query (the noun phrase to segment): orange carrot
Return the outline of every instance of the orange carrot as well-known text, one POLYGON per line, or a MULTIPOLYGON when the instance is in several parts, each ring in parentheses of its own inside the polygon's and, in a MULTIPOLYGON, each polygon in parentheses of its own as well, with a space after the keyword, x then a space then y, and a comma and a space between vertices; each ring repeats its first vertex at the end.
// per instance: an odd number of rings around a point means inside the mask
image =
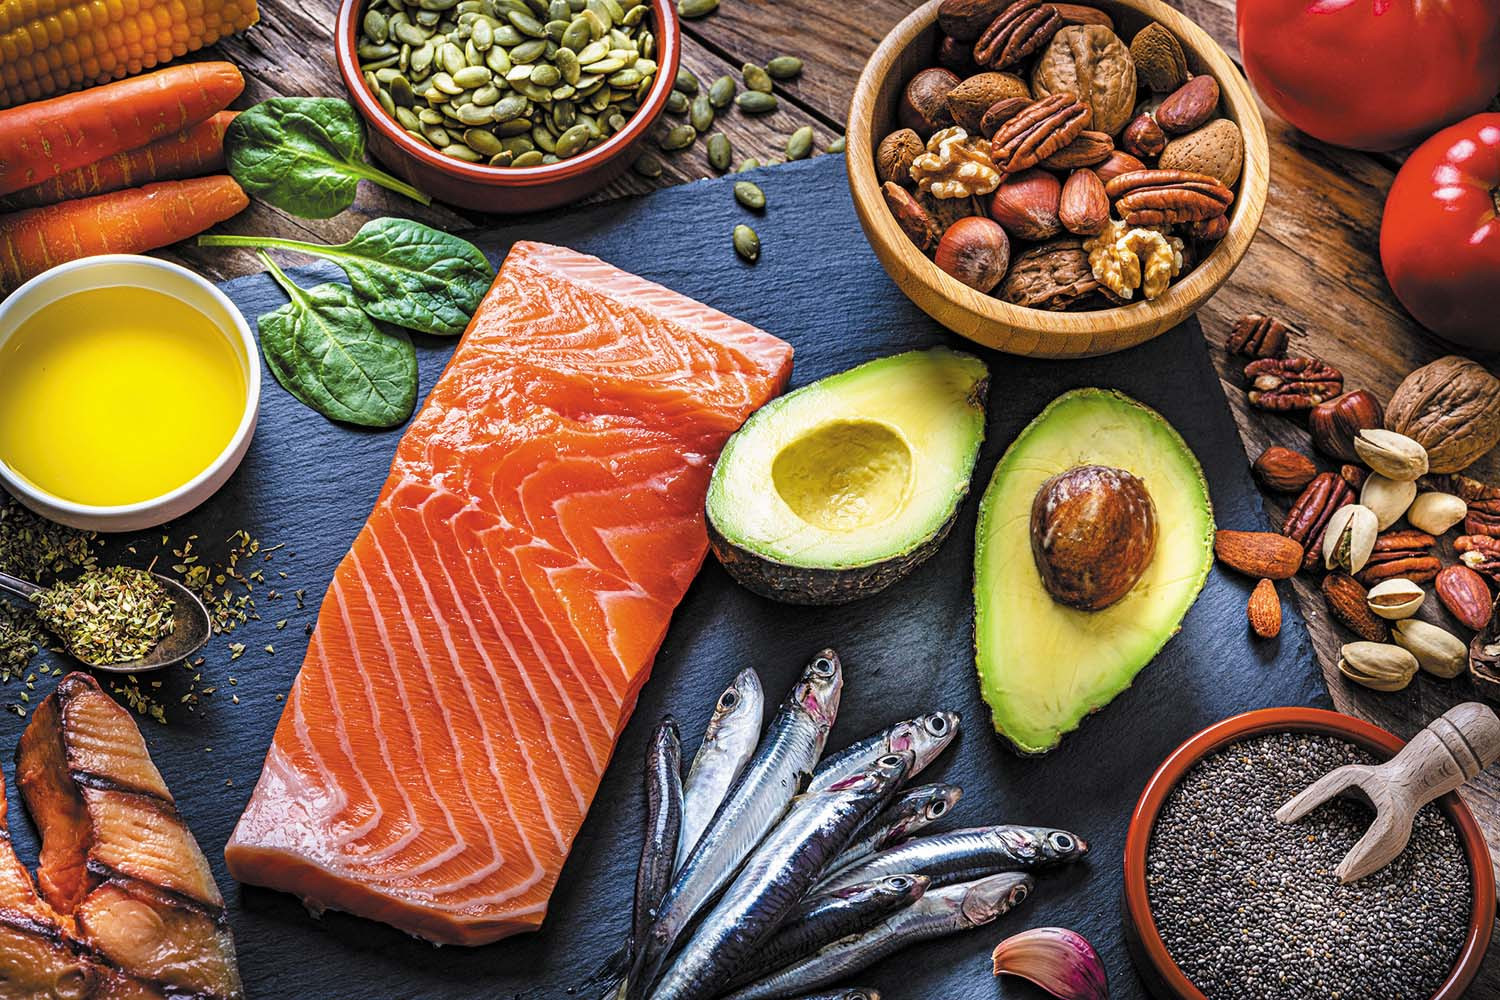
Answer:
POLYGON ((136 188, 25 210, 0 217, 0 293, 8 292, 33 276, 60 263, 98 254, 143 252, 186 239, 242 211, 248 204, 248 197, 228 174, 206 177, 160 182, 136 188))
POLYGON ((178 65, 149 74, 0 111, 0 195, 9 194, 121 152, 142 147, 201 122, 223 109, 241 93, 245 82, 237 67, 223 61, 178 65))
POLYGON ((212 117, 189 128, 140 148, 118 153, 98 161, 55 176, 40 184, 0 198, 0 212, 17 210, 110 192, 151 182, 222 172, 225 166, 223 138, 229 124, 239 112, 221 111, 212 117))

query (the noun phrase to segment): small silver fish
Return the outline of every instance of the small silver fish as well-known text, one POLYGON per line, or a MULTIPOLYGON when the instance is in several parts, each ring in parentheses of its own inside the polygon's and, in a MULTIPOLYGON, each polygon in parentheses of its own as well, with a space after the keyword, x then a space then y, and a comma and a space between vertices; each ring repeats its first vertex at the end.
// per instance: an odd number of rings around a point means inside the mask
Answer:
POLYGON ((891 874, 908 873, 928 875, 935 887, 968 881, 1001 872, 1038 869, 1078 860, 1088 853, 1088 845, 1083 839, 1067 831, 1049 828, 1007 825, 959 830, 916 838, 870 856, 863 861, 842 870, 817 885, 814 892, 824 892, 891 874))
POLYGON ((1020 873, 1002 873, 973 882, 928 890, 922 898, 866 931, 835 942, 806 959, 725 996, 722 1000, 775 1000, 798 996, 838 981, 864 969, 911 944, 986 925, 1011 910, 1029 896, 1034 884, 1030 876, 1020 873))
POLYGON ((630 948, 634 948, 644 939, 671 881, 679 838, 683 803, 679 733, 675 722, 669 715, 657 727, 649 744, 646 763, 646 829, 638 871, 630 948))
POLYGON ((948 814, 961 798, 962 790, 958 785, 936 783, 916 787, 903 792, 893 804, 864 827, 845 851, 838 857, 825 874, 825 879, 881 851, 897 845, 948 814))
POLYGON ((916 755, 916 762, 909 779, 919 773, 949 745, 958 733, 959 715, 949 712, 936 712, 896 723, 880 733, 858 742, 825 760, 817 769, 808 790, 814 791, 863 770, 874 760, 886 754, 910 750, 916 755))
POLYGON ((720 696, 684 783, 683 812, 676 866, 680 870, 735 782, 755 752, 762 724, 764 695, 758 675, 752 668, 740 672, 720 696))

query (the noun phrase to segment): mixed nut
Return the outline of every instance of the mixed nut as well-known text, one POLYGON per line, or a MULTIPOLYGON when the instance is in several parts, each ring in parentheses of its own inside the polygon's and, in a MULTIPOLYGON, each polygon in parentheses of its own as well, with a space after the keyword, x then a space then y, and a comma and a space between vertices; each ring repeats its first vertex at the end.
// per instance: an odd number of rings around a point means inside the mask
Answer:
POLYGON ((1500 588, 1500 489, 1460 473, 1500 441, 1500 380, 1476 362, 1456 356, 1443 357, 1410 373, 1385 405, 1367 389, 1345 390, 1343 374, 1320 359, 1289 353, 1298 331, 1272 316, 1248 315, 1237 321, 1224 344, 1230 353, 1244 357, 1247 398, 1252 407, 1291 416, 1304 414, 1314 450, 1337 466, 1323 471, 1312 456, 1279 445, 1268 448, 1252 462, 1252 475, 1265 491, 1294 498, 1279 533, 1219 531, 1215 548, 1219 562, 1259 581, 1247 612, 1252 631, 1265 636, 1272 581, 1323 569, 1321 590, 1330 615, 1359 639, 1342 646, 1339 669, 1348 679, 1383 692, 1404 689, 1419 669, 1450 680, 1466 671, 1495 697, 1500 697, 1500 625, 1497 621, 1495 588, 1500 588), (1442 540, 1452 531, 1451 559, 1442 540), (1456 634, 1464 629, 1474 634, 1471 643, 1456 634), (1429 587, 1437 602, 1426 601, 1429 587))
POLYGON ((1179 40, 1159 22, 1148 23, 1127 46, 1107 12, 1088 6, 1032 0, 943 0, 937 15, 942 34, 934 60, 905 83, 897 110, 900 128, 881 139, 874 164, 888 207, 907 236, 943 270, 974 289, 1025 307, 1045 309, 1104 308, 1159 296, 1228 230, 1228 214, 1243 165, 1243 137, 1237 124, 1220 115, 1220 87, 1212 75, 1192 75, 1179 40))

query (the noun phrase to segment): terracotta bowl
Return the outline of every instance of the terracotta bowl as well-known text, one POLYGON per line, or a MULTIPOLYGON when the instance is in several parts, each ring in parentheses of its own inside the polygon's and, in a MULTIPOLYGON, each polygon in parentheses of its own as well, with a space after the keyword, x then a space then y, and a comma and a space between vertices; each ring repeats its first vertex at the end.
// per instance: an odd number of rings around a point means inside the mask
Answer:
POLYGON ((1230 231, 1194 269, 1177 280, 1159 298, 1102 310, 1058 312, 1022 308, 970 288, 943 272, 908 239, 887 209, 874 168, 874 152, 882 138, 896 129, 896 108, 905 83, 919 70, 932 65, 939 35, 936 19, 940 0, 931 0, 896 25, 868 62, 856 87, 849 114, 847 168, 855 206, 867 236, 886 271, 919 307, 953 331, 987 346, 1012 353, 1037 357, 1076 357, 1100 355, 1131 347, 1167 331, 1197 311, 1227 279, 1247 251, 1261 218, 1268 191, 1269 149, 1263 122, 1247 82, 1223 50, 1197 25, 1159 0, 1087 0, 1113 17, 1118 32, 1126 42, 1151 19, 1161 23, 1179 39, 1194 74, 1210 73, 1220 83, 1224 115, 1239 124, 1244 138, 1245 164, 1230 213, 1230 231))
POLYGON ((341 0, 335 32, 336 61, 353 104, 367 124, 368 146, 384 166, 431 197, 463 208, 492 213, 523 213, 557 207, 592 195, 627 169, 639 153, 639 147, 664 110, 679 67, 681 42, 679 18, 670 0, 651 0, 653 29, 657 40, 658 73, 642 107, 630 118, 624 129, 590 151, 554 164, 520 168, 500 168, 457 160, 411 138, 383 109, 365 85, 354 48, 366 0, 341 0))
MULTIPOLYGON (((1171 790, 1198 761, 1231 743, 1254 736, 1285 731, 1309 732, 1342 738, 1386 759, 1397 754, 1405 743, 1390 732, 1349 716, 1320 709, 1289 707, 1254 711, 1226 719, 1200 732, 1171 754, 1147 783, 1129 824, 1124 862, 1124 917, 1127 940, 1138 971, 1155 996, 1177 1000, 1206 1000, 1205 995, 1191 983, 1170 956, 1156 926, 1149 906, 1146 879, 1147 850, 1154 824, 1171 790)), ((1496 915, 1495 874, 1485 838, 1472 813, 1456 794, 1449 794, 1436 801, 1458 830, 1473 878, 1473 903, 1467 935, 1457 963, 1432 1000, 1459 1000, 1476 975, 1489 944, 1496 915)))

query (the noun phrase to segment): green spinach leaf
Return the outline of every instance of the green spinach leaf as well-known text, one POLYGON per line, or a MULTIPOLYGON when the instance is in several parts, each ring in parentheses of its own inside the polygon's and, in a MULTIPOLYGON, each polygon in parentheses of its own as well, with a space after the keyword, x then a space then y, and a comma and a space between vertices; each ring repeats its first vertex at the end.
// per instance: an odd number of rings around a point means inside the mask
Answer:
POLYGON ((224 142, 229 173, 252 196, 292 214, 308 218, 329 218, 352 206, 359 180, 368 180, 429 205, 429 196, 364 161, 365 135, 354 109, 344 100, 335 98, 274 98, 262 102, 239 114, 226 131, 224 142))
POLYGON ((289 303, 258 318, 261 346, 270 369, 282 386, 302 403, 332 419, 362 426, 385 428, 399 425, 412 414, 417 395, 417 363, 414 349, 407 335, 382 333, 361 309, 348 288, 332 282, 304 290, 295 284, 262 252, 267 268, 290 298, 289 303))
POLYGON ((465 240, 414 221, 396 218, 370 220, 348 243, 330 246, 272 237, 213 235, 199 237, 199 245, 274 248, 299 252, 331 260, 344 269, 365 311, 376 320, 424 333, 450 337, 462 333, 493 280, 494 272, 482 251, 465 240))

